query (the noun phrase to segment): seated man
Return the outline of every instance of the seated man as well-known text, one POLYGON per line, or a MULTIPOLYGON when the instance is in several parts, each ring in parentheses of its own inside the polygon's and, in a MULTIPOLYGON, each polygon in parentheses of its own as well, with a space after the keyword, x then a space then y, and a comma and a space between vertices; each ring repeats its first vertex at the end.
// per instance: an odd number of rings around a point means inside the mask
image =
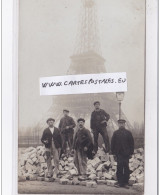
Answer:
POLYGON ((46 149, 47 163, 48 173, 47 177, 52 177, 52 174, 54 178, 58 176, 57 175, 59 171, 59 150, 61 149, 62 145, 61 137, 60 132, 54 125, 55 120, 51 118, 50 118, 46 121, 49 127, 44 130, 41 140, 43 144, 44 144, 46 149), (51 160, 51 155, 53 155, 54 163, 55 166, 54 173, 53 175, 53 170, 51 160))
POLYGON ((74 162, 80 176, 79 179, 84 180, 82 179, 86 179, 87 161, 87 157, 90 158, 92 158, 92 154, 93 146, 92 139, 89 130, 87 130, 84 126, 85 120, 81 118, 77 120, 78 124, 78 129, 75 136, 73 145, 74 153, 74 162))

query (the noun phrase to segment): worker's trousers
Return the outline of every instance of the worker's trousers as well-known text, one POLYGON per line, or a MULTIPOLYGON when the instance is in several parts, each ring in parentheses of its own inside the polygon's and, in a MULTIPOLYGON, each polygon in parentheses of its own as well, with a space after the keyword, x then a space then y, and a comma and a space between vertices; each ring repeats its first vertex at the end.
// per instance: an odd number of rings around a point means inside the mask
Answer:
POLYGON ((67 142, 68 144, 69 150, 71 151, 72 150, 73 140, 73 136, 74 132, 70 131, 66 131, 68 132, 61 133, 62 141, 62 149, 63 153, 66 153, 67 146, 67 142))
POLYGON ((99 132, 102 136, 104 141, 106 152, 107 154, 110 150, 110 147, 108 134, 107 129, 106 127, 104 127, 97 129, 93 129, 92 133, 93 131, 94 141, 94 152, 97 153, 98 149, 98 142, 99 132))
POLYGON ((51 160, 53 156, 54 164, 54 174, 56 174, 56 176, 59 172, 59 151, 60 153, 59 149, 56 148, 53 141, 52 140, 52 144, 51 148, 46 148, 46 158, 47 156, 46 161, 47 162, 48 174, 49 172, 52 176, 53 172, 53 168, 51 160))
POLYGON ((117 155, 116 154, 117 160, 117 174, 116 172, 117 176, 117 179, 119 184, 122 185, 128 184, 130 172, 129 169, 129 156, 117 155))
POLYGON ((74 162, 80 176, 81 175, 86 175, 87 167, 87 157, 86 153, 82 150, 77 149, 76 151, 75 149, 74 156, 74 162))

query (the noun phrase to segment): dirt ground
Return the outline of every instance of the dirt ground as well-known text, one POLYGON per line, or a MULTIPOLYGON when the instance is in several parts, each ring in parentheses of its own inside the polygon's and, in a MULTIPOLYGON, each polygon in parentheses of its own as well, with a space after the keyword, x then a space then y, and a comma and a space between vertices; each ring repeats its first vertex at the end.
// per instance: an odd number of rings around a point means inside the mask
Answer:
POLYGON ((56 182, 51 182, 33 181, 26 181, 24 182, 19 182, 18 185, 18 190, 19 194, 97 194, 116 195, 141 195, 144 193, 140 192, 139 192, 131 187, 130 188, 130 189, 121 188, 117 188, 109 186, 103 185, 98 185, 97 188, 87 188, 86 186, 74 185, 62 185, 56 182))

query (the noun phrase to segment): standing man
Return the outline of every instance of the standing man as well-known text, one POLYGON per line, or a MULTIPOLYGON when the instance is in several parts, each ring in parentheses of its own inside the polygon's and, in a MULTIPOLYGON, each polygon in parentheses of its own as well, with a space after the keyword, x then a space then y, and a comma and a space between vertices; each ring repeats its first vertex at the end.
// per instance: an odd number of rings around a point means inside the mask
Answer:
POLYGON ((77 122, 78 122, 78 129, 74 138, 74 142, 73 146, 74 152, 74 162, 80 176, 79 177, 80 180, 84 180, 86 179, 87 163, 87 157, 90 158, 92 158, 92 154, 93 146, 91 135, 89 131, 84 126, 85 120, 83 118, 79 118, 77 122))
POLYGON ((62 119, 60 120, 59 127, 61 133, 62 139, 62 152, 65 153, 66 153, 67 146, 67 142, 70 150, 71 151, 73 143, 73 140, 74 128, 76 125, 72 117, 69 116, 69 110, 65 110, 67 109, 63 110, 63 115, 64 115, 62 119))
POLYGON ((59 171, 59 150, 61 149, 62 145, 61 136, 59 131, 54 125, 55 120, 53 118, 49 118, 46 122, 47 122, 48 126, 49 127, 44 130, 41 140, 42 142, 45 146, 46 150, 46 155, 47 159, 46 159, 48 171, 47 177, 52 177, 52 174, 54 178, 56 178, 59 171), (51 155, 53 155, 54 163, 55 166, 54 173, 53 175, 53 170, 51 160, 51 155))
POLYGON ((104 152, 108 153, 110 150, 109 139, 107 131, 107 123, 110 117, 110 115, 106 113, 103 109, 100 109, 100 103, 101 102, 98 101, 94 102, 94 104, 95 109, 92 113, 91 115, 90 126, 92 130, 94 138, 94 152, 96 155, 98 148, 98 140, 99 132, 102 136, 105 144, 105 149, 106 151, 104 152))
POLYGON ((114 155, 116 155, 117 161, 117 174, 118 184, 114 186, 119 187, 124 187, 128 188, 129 174, 130 176, 129 167, 129 159, 132 154, 133 154, 134 150, 134 140, 131 132, 130 131, 125 129, 125 123, 126 121, 122 119, 121 118, 118 122, 119 129, 116 131, 114 133, 112 137, 111 144, 111 150, 114 155))

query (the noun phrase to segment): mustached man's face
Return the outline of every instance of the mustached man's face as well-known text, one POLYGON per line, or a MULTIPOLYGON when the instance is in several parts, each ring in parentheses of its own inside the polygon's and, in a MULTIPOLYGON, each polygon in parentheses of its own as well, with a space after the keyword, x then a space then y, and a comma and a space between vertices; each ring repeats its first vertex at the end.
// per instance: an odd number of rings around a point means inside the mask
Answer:
POLYGON ((49 127, 53 127, 54 125, 54 121, 50 120, 52 121, 48 121, 48 125, 49 127))
POLYGON ((83 128, 84 126, 84 122, 83 121, 79 121, 78 125, 79 125, 80 128, 83 128))
POLYGON ((119 128, 124 128, 125 127, 125 123, 118 123, 119 128))
POLYGON ((100 104, 98 103, 97 102, 94 106, 96 110, 100 109, 100 104))
POLYGON ((70 113, 65 111, 63 112, 64 116, 68 116, 69 114, 70 113))

